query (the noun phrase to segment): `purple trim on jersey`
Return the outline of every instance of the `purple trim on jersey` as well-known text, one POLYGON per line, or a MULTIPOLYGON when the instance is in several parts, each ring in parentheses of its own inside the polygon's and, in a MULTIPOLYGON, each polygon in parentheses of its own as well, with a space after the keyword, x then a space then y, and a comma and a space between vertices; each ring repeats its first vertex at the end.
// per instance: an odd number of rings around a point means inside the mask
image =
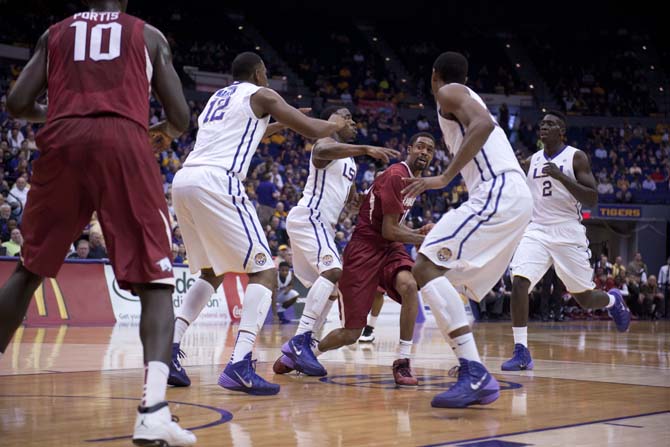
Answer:
POLYGON ((245 131, 239 144, 236 151, 231 169, 229 170, 234 171, 235 169, 236 161, 247 134, 252 120, 249 117, 245 131))
POLYGON ((322 248, 317 228, 312 218, 314 213, 312 209, 310 207, 310 215, 308 219, 311 224, 313 228, 318 246, 317 259, 317 264, 316 266, 318 271, 318 265, 320 261, 321 257, 321 252, 322 248))
POLYGON ((309 208, 311 208, 312 202, 315 196, 316 196, 318 177, 318 175, 320 171, 319 169, 315 168, 316 169, 315 173, 314 186, 312 194, 312 196, 307 206, 309 208))
MULTIPOLYGON (((479 152, 472 158, 479 172, 482 181, 486 181, 483 171, 477 158, 479 152)), ((483 147, 479 151, 483 153, 485 161, 492 175, 492 178, 495 178, 495 174, 493 172, 486 156, 483 147)), ((454 117, 454 120, 459 126, 462 136, 465 136, 465 132, 464 127, 459 120, 454 117)))
POLYGON ((241 173, 244 164, 246 160, 246 158, 249 152, 251 144, 254 138, 255 132, 256 132, 259 121, 260 120, 256 120, 256 122, 252 132, 246 149, 241 163, 239 168, 238 173, 241 173))
POLYGON ((316 208, 318 210, 320 203, 322 199, 325 187, 326 172, 327 171, 323 170, 323 175, 321 185, 321 190, 319 196, 319 197, 315 206, 315 210, 316 208))
POLYGON ((492 178, 495 178, 496 176, 493 170, 485 151, 483 147, 482 147, 480 151, 484 158, 487 166, 491 174, 492 178))
POLYGON ((467 223, 476 216, 481 216, 482 214, 488 206, 491 200, 493 191, 495 187, 498 177, 494 177, 486 202, 482 208, 478 213, 474 213, 467 217, 452 234, 448 236, 438 240, 432 242, 426 245, 428 247, 436 244, 441 243, 454 238, 467 223))
POLYGON ((253 245, 253 241, 252 240, 246 223, 242 213, 239 207, 236 202, 234 195, 233 198, 233 203, 237 210, 242 223, 249 242, 249 247, 243 263, 243 267, 246 271, 246 268, 253 245))
MULTIPOLYGON (((505 183, 505 173, 502 173, 502 184, 499 190, 494 209, 491 213, 485 220, 481 220, 466 236, 461 242, 459 246, 459 250, 456 259, 460 259, 462 252, 464 244, 473 233, 483 224, 487 222, 496 214, 499 204, 499 203, 505 183)), ((490 200, 493 187, 489 193, 489 200, 490 200)))
POLYGON ((555 154, 551 157, 547 156, 546 152, 543 150, 542 152, 545 159, 545 160, 550 161, 551 161, 560 155, 568 146, 569 145, 566 145, 555 154))
POLYGON ((319 212, 319 216, 318 217, 320 224, 322 228, 326 243, 328 247, 338 260, 341 264, 341 260, 337 251, 337 250, 333 249, 333 248, 330 243, 330 239, 323 223, 321 220, 321 212, 319 212))
POLYGON ((271 260, 272 256, 270 249, 263 243, 263 242, 258 230, 255 225, 254 220, 251 213, 249 211, 246 206, 246 203, 244 197, 242 199, 242 205, 244 209, 247 213, 251 222, 253 228, 258 240, 260 244, 267 252, 271 260))

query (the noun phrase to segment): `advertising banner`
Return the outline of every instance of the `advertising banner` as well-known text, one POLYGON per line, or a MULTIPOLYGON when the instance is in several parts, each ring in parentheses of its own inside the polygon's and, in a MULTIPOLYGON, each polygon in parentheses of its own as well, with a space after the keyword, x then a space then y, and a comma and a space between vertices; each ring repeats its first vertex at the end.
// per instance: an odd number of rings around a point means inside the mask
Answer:
MULTIPOLYGON (((207 322, 239 321, 241 314, 241 303, 240 298, 243 294, 247 281, 246 275, 228 274, 224 278, 224 282, 211 298, 199 316, 198 321, 207 322)), ((141 311, 139 297, 133 295, 128 291, 120 289, 117 283, 111 266, 105 264, 104 269, 107 286, 116 321, 121 322, 138 322, 141 311)), ((181 306, 186 292, 197 279, 198 275, 192 275, 188 268, 174 266, 176 285, 173 297, 173 305, 176 312, 181 306)))

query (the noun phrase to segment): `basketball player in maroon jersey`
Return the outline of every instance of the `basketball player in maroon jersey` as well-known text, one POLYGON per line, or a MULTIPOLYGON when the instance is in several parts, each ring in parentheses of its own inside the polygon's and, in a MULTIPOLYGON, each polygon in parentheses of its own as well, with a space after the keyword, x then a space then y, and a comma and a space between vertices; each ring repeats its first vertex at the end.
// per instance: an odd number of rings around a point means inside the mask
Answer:
POLYGON ((165 395, 170 360, 174 316, 171 297, 174 285, 167 206, 163 195, 160 176, 148 135, 149 97, 151 88, 164 106, 167 120, 151 129, 166 142, 181 135, 188 127, 189 113, 180 82, 172 64, 170 47, 161 32, 135 17, 125 14, 127 0, 89 0, 90 11, 75 14, 50 27, 39 40, 33 56, 23 70, 7 100, 7 107, 13 116, 35 122, 47 122, 36 138, 42 155, 35 163, 28 200, 23 219, 24 242, 21 261, 0 292, 0 353, 4 352, 13 334, 24 318, 34 291, 45 277, 56 277, 71 242, 79 236, 95 210, 103 229, 111 262, 119 285, 139 295, 142 307, 140 334, 144 350, 145 378, 142 402, 138 409, 133 440, 137 445, 193 445, 197 438, 173 421, 165 395), (48 92, 48 106, 36 101, 46 88, 48 92))
POLYGON ((404 198, 401 192, 404 187, 403 178, 418 176, 429 166, 434 154, 435 140, 431 134, 423 132, 411 137, 406 160, 391 166, 377 177, 361 205, 355 230, 343 253, 343 272, 339 284, 342 299, 341 312, 343 327, 330 332, 318 345, 315 354, 324 352, 355 343, 366 325, 378 287, 383 288, 391 298, 401 303, 400 326, 400 337, 397 360, 393 363, 393 374, 397 386, 416 387, 418 383, 410 368, 410 360, 413 335, 418 309, 418 288, 411 271, 414 262, 404 248, 404 243, 421 244, 427 232, 426 228, 411 230, 402 223, 414 202, 414 198, 404 198))

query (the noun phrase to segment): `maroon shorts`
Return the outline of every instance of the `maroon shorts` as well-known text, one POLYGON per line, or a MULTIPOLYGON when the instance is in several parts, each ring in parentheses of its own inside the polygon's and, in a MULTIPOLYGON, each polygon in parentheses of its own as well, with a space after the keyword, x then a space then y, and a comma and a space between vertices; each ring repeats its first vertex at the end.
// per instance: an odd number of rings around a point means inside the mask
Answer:
POLYGON ((92 213, 96 209, 104 235, 108 252, 119 286, 128 289, 135 283, 158 283, 175 284, 172 269, 169 219, 158 166, 145 129, 133 122, 122 118, 108 117, 61 119, 49 124, 38 134, 37 143, 41 150, 41 156, 35 163, 22 226, 24 241, 22 249, 23 262, 27 269, 42 276, 53 277, 58 273, 69 247, 90 221, 92 213))
POLYGON ((341 311, 344 327, 348 329, 361 329, 365 327, 367 320, 367 316, 371 309, 375 294, 379 287, 385 290, 389 296, 401 304, 401 298, 395 287, 395 279, 398 272, 402 270, 411 270, 414 263, 402 244, 397 242, 389 243, 381 243, 377 240, 369 240, 361 238, 353 238, 346 246, 343 256, 343 271, 339 284, 339 288, 342 294, 342 306, 341 311))

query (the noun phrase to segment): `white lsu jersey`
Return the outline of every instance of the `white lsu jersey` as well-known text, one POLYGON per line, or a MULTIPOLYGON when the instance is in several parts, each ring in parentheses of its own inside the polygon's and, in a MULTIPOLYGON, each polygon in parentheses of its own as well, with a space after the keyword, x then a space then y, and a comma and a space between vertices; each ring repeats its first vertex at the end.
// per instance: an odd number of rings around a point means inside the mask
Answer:
POLYGON ((556 164, 563 174, 576 181, 573 166, 574 155, 580 150, 571 146, 566 146, 550 159, 542 149, 532 155, 527 177, 527 182, 533 197, 532 223, 552 225, 567 222, 581 222, 581 204, 567 189, 561 182, 542 173, 543 166, 550 161, 556 164))
POLYGON ((266 130, 270 117, 256 118, 250 104, 250 97, 262 87, 246 82, 236 82, 231 85, 215 92, 210 98, 198 119, 199 128, 194 149, 188 156, 184 167, 209 166, 222 168, 242 181, 246 177, 252 158, 266 130))
MULTIPOLYGON (((482 148, 471 161, 466 164, 460 173, 465 181, 468 191, 472 191, 482 182, 490 180, 503 172, 515 171, 523 175, 523 172, 517 160, 513 150, 502 128, 498 126, 494 117, 490 115, 495 127, 482 148)), ((453 158, 459 150, 465 133, 465 128, 460 122, 442 117, 438 106, 438 119, 445 143, 453 158)), ((488 110, 483 100, 473 91, 464 85, 471 97, 488 110)))
POLYGON ((339 217, 348 197, 352 183, 355 179, 357 171, 357 165, 352 157, 344 159, 332 160, 325 168, 317 169, 310 158, 309 175, 301 199, 298 203, 299 207, 307 208, 319 212, 320 220, 332 226, 337 224, 339 217))

